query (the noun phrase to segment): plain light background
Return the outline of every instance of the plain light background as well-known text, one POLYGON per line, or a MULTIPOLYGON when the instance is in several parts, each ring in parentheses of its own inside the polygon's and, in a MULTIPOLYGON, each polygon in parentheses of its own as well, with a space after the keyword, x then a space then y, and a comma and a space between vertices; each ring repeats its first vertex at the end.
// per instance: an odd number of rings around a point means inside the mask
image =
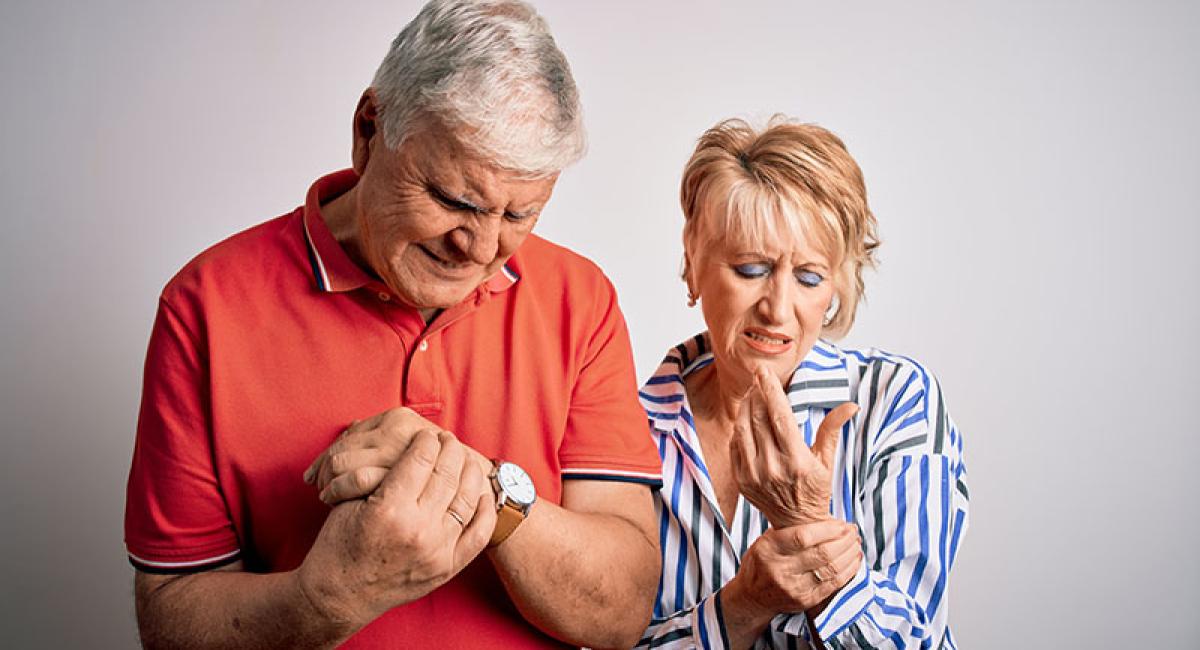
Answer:
MULTIPOLYGON (((542 2, 538 3, 571 62, 583 97, 591 139, 590 156, 565 173, 537 231, 596 260, 614 281, 631 328, 640 377, 646 378, 668 346, 703 328, 679 280, 678 176, 698 134, 724 116, 764 118, 779 110, 840 133, 863 168, 884 239, 881 268, 868 276, 868 301, 848 342, 880 346, 921 359, 939 375, 965 440, 972 499, 971 526, 952 577, 951 620, 961 648, 1192 648, 1200 636, 1200 587, 1196 403, 1200 210, 1200 8, 1189 2, 818 3, 814 2, 542 2)), ((418 11, 415 2, 6 2, 0 12, 0 120, 3 204, 0 410, 4 434, 0 465, 0 628, 7 647, 130 647, 136 643, 129 568, 122 543, 123 494, 133 441, 143 357, 159 289, 185 261, 221 238, 294 208, 316 176, 349 165, 351 111, 395 33, 418 11)))

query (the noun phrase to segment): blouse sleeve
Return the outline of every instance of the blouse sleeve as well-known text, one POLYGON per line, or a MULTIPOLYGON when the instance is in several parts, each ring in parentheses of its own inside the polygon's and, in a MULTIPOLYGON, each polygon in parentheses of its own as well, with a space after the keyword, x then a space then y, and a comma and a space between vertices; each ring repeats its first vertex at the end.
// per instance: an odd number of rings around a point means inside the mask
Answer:
MULTIPOLYGON (((826 648, 955 648, 948 624, 948 577, 968 523, 968 496, 961 436, 947 412, 936 379, 917 363, 906 360, 895 363, 874 363, 864 376, 862 396, 883 395, 871 403, 859 398, 862 438, 859 457, 848 459, 855 479, 859 531, 864 544, 864 559, 855 576, 831 599, 830 604, 814 621, 826 648)), ((803 615, 790 616, 777 630, 799 636, 805 623, 803 615)))
POLYGON ((658 648, 683 650, 690 648, 710 649, 720 650, 729 647, 725 637, 725 631, 721 608, 720 596, 722 592, 718 591, 704 598, 693 607, 676 612, 665 618, 655 618, 634 648, 658 648))

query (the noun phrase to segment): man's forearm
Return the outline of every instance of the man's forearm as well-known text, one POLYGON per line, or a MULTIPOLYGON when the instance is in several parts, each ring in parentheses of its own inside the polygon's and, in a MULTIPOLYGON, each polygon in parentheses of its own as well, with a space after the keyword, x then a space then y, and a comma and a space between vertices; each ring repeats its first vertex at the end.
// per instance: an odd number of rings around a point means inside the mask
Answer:
MULTIPOLYGON (((507 540, 488 552, 510 596, 524 617, 544 631, 568 643, 593 647, 629 647, 637 642, 649 622, 654 594, 660 576, 660 559, 656 541, 633 522, 621 516, 605 513, 568 511, 550 502, 537 502, 528 518, 507 540)), ((647 508, 651 508, 648 490, 645 495, 647 508)))
POLYGON ((295 573, 253 574, 236 570, 220 570, 181 576, 161 576, 138 573, 135 586, 138 622, 143 644, 147 648, 282 647, 333 647, 350 636, 355 630, 349 623, 337 621, 327 613, 320 610, 304 592, 295 573))

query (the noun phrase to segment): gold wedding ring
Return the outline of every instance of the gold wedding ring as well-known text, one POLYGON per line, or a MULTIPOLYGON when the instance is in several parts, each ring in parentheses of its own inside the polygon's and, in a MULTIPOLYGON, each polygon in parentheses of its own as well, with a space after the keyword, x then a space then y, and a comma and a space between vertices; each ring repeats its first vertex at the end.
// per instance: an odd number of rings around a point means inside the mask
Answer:
POLYGON ((458 513, 452 509, 448 509, 446 513, 460 525, 458 526, 465 528, 465 522, 462 516, 458 513))

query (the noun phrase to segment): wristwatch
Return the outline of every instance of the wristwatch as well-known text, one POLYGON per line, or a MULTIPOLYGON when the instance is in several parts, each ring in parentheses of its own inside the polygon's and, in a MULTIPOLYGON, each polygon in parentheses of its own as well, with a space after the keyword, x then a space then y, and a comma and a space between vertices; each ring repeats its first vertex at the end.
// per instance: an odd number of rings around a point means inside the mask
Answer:
POLYGON ((521 467, 513 463, 495 459, 489 477, 496 498, 497 508, 497 521, 489 543, 489 547, 497 546, 509 537, 519 524, 524 521, 536 499, 536 490, 531 478, 521 467))

